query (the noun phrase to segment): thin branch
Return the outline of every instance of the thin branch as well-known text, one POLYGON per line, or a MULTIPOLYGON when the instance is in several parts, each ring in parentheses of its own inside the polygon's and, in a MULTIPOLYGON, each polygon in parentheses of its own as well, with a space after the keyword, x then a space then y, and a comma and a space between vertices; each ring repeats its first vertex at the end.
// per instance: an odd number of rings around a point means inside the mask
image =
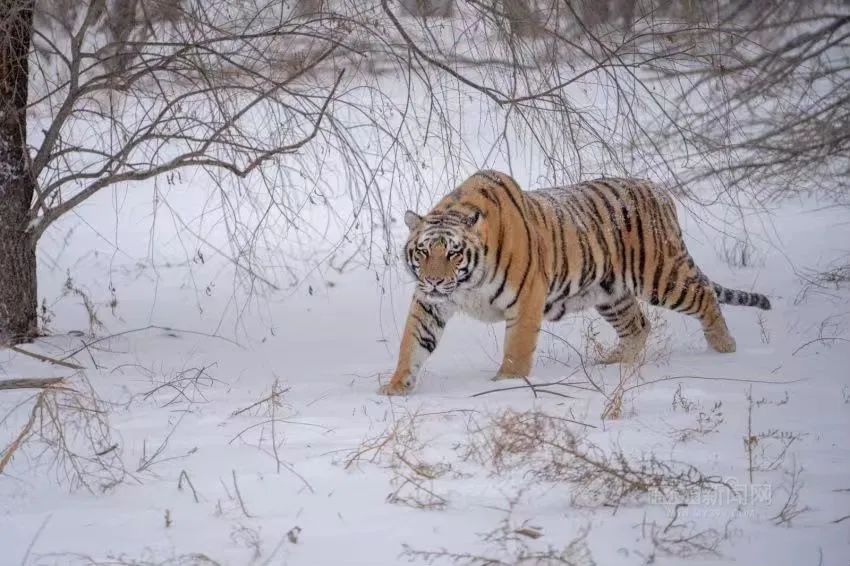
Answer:
POLYGON ((56 377, 52 378, 20 378, 4 380, 0 380, 0 390, 25 389, 53 389, 64 384, 66 378, 62 377, 56 377))
POLYGON ((15 352, 45 362, 66 367, 71 369, 80 370, 84 369, 83 366, 62 360, 55 359, 45 355, 29 351, 17 346, 11 346, 10 349, 15 352))

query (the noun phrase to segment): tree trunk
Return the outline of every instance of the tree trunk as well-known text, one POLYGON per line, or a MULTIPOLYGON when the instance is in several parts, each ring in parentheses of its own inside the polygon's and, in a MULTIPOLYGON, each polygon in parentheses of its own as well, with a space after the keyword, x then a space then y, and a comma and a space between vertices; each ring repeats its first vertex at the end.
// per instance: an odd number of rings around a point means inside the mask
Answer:
POLYGON ((37 296, 35 242, 27 230, 34 190, 34 181, 31 176, 26 143, 26 109, 28 94, 28 60, 32 31, 32 0, 0 0, 0 341, 24 342, 37 334, 37 296))

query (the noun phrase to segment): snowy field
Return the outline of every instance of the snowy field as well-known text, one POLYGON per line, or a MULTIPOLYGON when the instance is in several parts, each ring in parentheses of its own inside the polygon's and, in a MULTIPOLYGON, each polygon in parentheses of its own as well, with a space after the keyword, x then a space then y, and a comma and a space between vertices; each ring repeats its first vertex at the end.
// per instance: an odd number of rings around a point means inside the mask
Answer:
MULTIPOLYGON (((450 557, 420 553, 433 551, 490 557, 508 563, 560 563, 550 556, 531 561, 534 552, 562 554, 570 564, 708 563, 843 564, 850 552, 850 503, 850 390, 847 289, 807 288, 799 273, 828 267, 850 235, 846 213, 809 202, 791 202, 748 223, 756 253, 755 267, 730 268, 717 238, 694 221, 685 222, 689 246, 703 268, 721 283, 769 293, 775 310, 724 309, 739 348, 733 356, 707 352, 696 321, 661 312, 645 363, 628 373, 618 418, 601 418, 622 379, 618 368, 593 366, 593 343, 612 344, 613 333, 590 314, 546 327, 532 383, 563 382, 535 394, 528 388, 474 395, 510 385, 488 381, 498 364, 502 329, 455 318, 415 392, 405 399, 379 397, 375 390, 393 369, 411 285, 395 268, 356 268, 310 275, 303 284, 256 299, 240 314, 241 327, 228 323, 228 271, 221 261, 168 264, 168 249, 179 259, 177 240, 156 236, 165 251, 150 255, 151 194, 126 191, 117 198, 102 195, 62 227, 72 231, 66 251, 40 271, 43 294, 59 297, 69 271, 75 286, 90 295, 103 326, 94 330, 99 337, 152 325, 158 326, 93 343, 83 302, 72 293, 53 304, 57 335, 27 348, 58 358, 79 349, 69 360, 83 366, 82 374, 4 350, 0 364, 4 376, 68 376, 78 388, 87 379, 107 410, 112 440, 123 464, 121 483, 101 492, 112 477, 92 468, 88 490, 67 480, 77 472, 44 456, 37 445, 16 456, 0 483, 2 564, 83 564, 114 559, 123 564, 199 563, 244 564, 345 564, 450 563, 450 557), (537 473, 553 455, 532 451, 511 464, 494 447, 493 423, 507 412, 536 411, 584 424, 567 423, 579 446, 599 454, 621 453, 637 466, 654 458, 673 466, 692 465, 712 482, 723 481, 736 490, 709 487, 687 496, 652 490, 608 498, 586 481, 604 481, 605 473, 592 469, 590 478, 558 481, 537 473), (118 303, 110 309, 112 286, 118 303)), ((1 400, 4 414, 23 402, 2 426, 4 446, 27 418, 32 395, 6 393, 1 400)))
MULTIPOLYGON (((741 215, 718 206, 681 213, 688 247, 702 269, 721 285, 768 294, 774 310, 723 308, 739 350, 730 356, 708 352, 697 321, 653 309, 654 329, 645 360, 633 367, 599 366, 593 360, 614 342, 614 332, 591 312, 545 327, 530 384, 490 382, 501 357, 502 327, 454 318, 412 396, 385 398, 375 392, 392 372, 413 285, 394 258, 384 262, 379 235, 367 254, 355 241, 338 248, 335 227, 295 232, 275 223, 257 244, 263 277, 272 277, 277 290, 259 281, 246 289, 246 266, 229 262, 228 235, 245 230, 219 222, 218 201, 204 173, 99 194, 51 228, 40 244, 40 294, 53 335, 21 348, 65 361, 59 366, 8 350, 0 350, 0 378, 65 376, 72 390, 53 398, 65 421, 38 420, 33 426, 51 443, 34 441, 17 452, 0 478, 0 565, 68 564, 389 565, 402 563, 634 565, 656 563, 818 565, 846 564, 850 551, 850 295, 846 284, 816 277, 846 259, 850 222, 846 209, 808 198, 741 215)), ((427 190, 394 186, 393 255, 405 236, 398 212, 411 205, 423 212, 459 180, 432 166, 421 171, 427 190)), ((38 393, 4 392, 0 399, 0 446, 7 446, 26 425, 38 393)), ((516 149, 513 170, 527 190, 541 187, 532 159, 516 149)), ((456 160, 451 169, 461 178, 481 166, 508 169, 497 156, 487 160, 480 155, 456 160)), ((465 129, 484 148, 498 125, 465 129)), ((351 202, 341 196, 332 206, 348 211, 351 202)))

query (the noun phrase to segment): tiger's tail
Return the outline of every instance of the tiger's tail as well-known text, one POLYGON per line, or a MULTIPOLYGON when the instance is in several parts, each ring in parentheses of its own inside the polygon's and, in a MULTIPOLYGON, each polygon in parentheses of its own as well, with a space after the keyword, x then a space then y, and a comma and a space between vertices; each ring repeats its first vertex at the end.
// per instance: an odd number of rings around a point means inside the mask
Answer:
POLYGON ((713 287, 718 299, 719 303, 725 304, 754 307, 765 310, 771 310, 771 304, 768 298, 762 294, 726 288, 714 282, 713 287))

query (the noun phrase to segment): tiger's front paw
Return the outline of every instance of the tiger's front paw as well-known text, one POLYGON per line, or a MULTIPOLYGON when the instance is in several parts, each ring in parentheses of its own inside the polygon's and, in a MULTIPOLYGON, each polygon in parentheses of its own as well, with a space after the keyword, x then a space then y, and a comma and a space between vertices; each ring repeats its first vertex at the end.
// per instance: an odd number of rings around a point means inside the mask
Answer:
POLYGON ((378 393, 382 395, 393 396, 401 396, 406 395, 413 389, 413 382, 411 378, 397 379, 394 377, 388 382, 380 387, 378 393))

